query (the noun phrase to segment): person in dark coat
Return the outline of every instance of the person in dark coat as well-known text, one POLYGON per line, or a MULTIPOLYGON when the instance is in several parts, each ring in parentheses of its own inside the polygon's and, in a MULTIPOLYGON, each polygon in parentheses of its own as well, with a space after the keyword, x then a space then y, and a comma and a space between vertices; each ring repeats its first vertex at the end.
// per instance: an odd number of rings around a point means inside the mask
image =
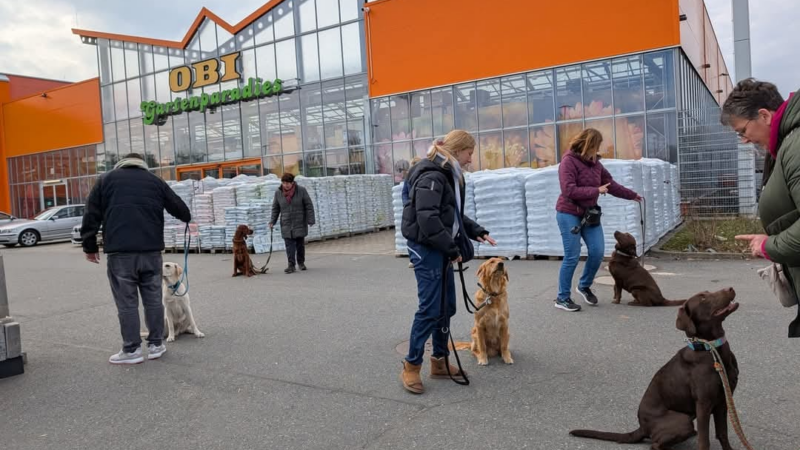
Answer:
POLYGON ((111 171, 99 177, 88 197, 81 229, 83 250, 89 262, 99 264, 100 258, 96 235, 103 226, 104 252, 108 255, 107 274, 117 308, 123 342, 122 350, 108 359, 111 364, 135 364, 143 362, 138 306, 140 293, 148 332, 148 359, 157 359, 165 353, 166 348, 162 341, 164 334, 164 309, 162 301, 162 252, 164 248, 164 210, 186 224, 191 221, 191 211, 180 197, 161 179, 147 170, 147 166, 140 154, 130 153, 117 163, 111 171))
POLYGON ((559 165, 559 177, 561 192, 556 205, 556 216, 564 248, 564 258, 560 269, 558 294, 554 307, 572 312, 580 311, 581 307, 573 302, 570 295, 573 276, 580 257, 582 239, 587 247, 588 255, 584 270, 577 287, 576 292, 582 296, 587 304, 594 306, 598 303, 598 299, 591 290, 591 286, 604 256, 604 238, 602 225, 590 226, 583 226, 578 234, 573 234, 572 230, 580 224, 586 209, 597 205, 599 195, 608 193, 616 197, 631 200, 641 201, 641 197, 635 192, 616 183, 600 162, 598 152, 603 140, 602 134, 598 130, 590 128, 583 131, 570 142, 569 148, 559 165))
MULTIPOLYGON (((496 245, 489 232, 464 215, 465 189, 462 167, 470 164, 476 141, 469 133, 461 130, 454 130, 432 145, 427 157, 412 167, 406 181, 410 187, 408 195, 409 200, 404 206, 401 230, 403 235, 408 241, 409 257, 414 266, 417 284, 418 306, 411 329, 408 354, 403 361, 403 369, 400 376, 403 387, 414 395, 423 393, 424 389, 420 375, 426 341, 432 336, 433 349, 430 374, 432 378, 448 378, 448 368, 445 356, 449 355, 447 344, 447 334, 442 332, 442 328, 449 328, 450 318, 455 314, 456 306, 455 284, 452 263, 462 262, 462 256, 455 240, 460 233, 472 240, 492 245, 496 245), (447 316, 441 311, 443 281, 446 285, 447 316)), ((450 365, 450 372, 456 377, 464 377, 456 367, 450 365)))
POLYGON ((294 175, 286 172, 281 179, 282 183, 281 188, 276 191, 272 207, 272 213, 269 225, 271 230, 280 217, 281 233, 285 243, 288 260, 288 266, 285 270, 286 274, 294 273, 297 265, 303 272, 307 269, 305 263, 305 239, 308 234, 308 227, 315 225, 315 216, 313 203, 306 189, 296 184, 294 175))

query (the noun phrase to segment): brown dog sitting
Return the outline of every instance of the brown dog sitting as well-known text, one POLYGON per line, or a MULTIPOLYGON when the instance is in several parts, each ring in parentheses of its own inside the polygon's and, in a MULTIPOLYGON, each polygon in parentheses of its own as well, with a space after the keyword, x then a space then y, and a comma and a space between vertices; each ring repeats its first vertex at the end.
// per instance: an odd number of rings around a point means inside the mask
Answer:
POLYGON ((248 226, 242 224, 237 227, 233 241, 233 255, 234 271, 232 276, 235 277, 241 274, 250 277, 256 274, 254 267, 247 248, 246 237, 253 234, 253 230, 248 226))
MULTIPOLYGON (((638 412, 639 428, 629 433, 615 433, 586 430, 574 430, 569 433, 574 436, 624 443, 638 443, 649 438, 652 443, 651 450, 667 449, 698 434, 698 449, 706 450, 710 448, 709 424, 713 414, 716 436, 724 450, 732 450, 727 433, 727 405, 723 385, 714 365, 713 357, 704 344, 690 342, 689 347, 685 346, 665 365, 654 376, 641 401, 638 412), (697 432, 692 421, 697 418, 697 432)), ((726 317, 737 310, 739 305, 734 302, 735 293, 732 287, 715 292, 703 292, 692 297, 679 309, 676 326, 690 338, 697 338, 707 341, 717 349, 730 382, 731 392, 736 388, 739 373, 737 361, 725 339, 725 334, 722 324, 726 317)))
POLYGON ((491 258, 482 264, 476 274, 481 287, 475 294, 477 304, 480 309, 474 314, 474 325, 471 332, 472 338, 471 349, 477 360, 479 365, 488 365, 488 358, 500 355, 506 364, 514 364, 509 348, 509 308, 507 298, 507 285, 509 278, 503 260, 496 258, 491 258))
POLYGON ((664 298, 657 284, 651 275, 639 262, 637 255, 637 244, 635 238, 630 234, 617 231, 613 234, 617 242, 609 264, 609 270, 614 280, 614 299, 611 303, 620 304, 622 290, 630 292, 635 299, 627 304, 635 306, 680 306, 687 300, 668 300, 664 298))

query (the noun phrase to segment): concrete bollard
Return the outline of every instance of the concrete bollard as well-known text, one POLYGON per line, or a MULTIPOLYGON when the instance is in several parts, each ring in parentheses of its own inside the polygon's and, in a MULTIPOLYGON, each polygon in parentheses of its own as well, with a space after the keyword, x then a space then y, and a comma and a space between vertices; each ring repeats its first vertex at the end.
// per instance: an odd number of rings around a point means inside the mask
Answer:
POLYGON ((21 340, 20 324, 10 317, 3 259, 3 255, 0 253, 0 379, 24 373, 24 355, 22 351, 21 340))

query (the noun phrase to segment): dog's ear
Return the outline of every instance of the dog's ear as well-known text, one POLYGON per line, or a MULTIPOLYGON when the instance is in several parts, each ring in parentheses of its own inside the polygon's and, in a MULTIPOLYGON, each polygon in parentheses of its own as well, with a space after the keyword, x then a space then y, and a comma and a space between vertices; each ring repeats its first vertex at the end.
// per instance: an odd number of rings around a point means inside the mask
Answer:
POLYGON ((506 269, 504 269, 504 276, 507 282, 509 281, 509 277, 508 270, 506 269))
POLYGON ((175 264, 175 269, 176 275, 177 277, 181 277, 183 274, 183 269, 179 264, 175 264))
POLYGON ((696 336, 696 328, 691 318, 686 305, 679 306, 678 313, 676 323, 676 328, 680 330, 685 332, 687 336, 692 337, 696 336))
POLYGON ((476 274, 476 277, 479 279, 477 280, 482 280, 485 272, 485 269, 486 265, 484 264, 482 264, 479 268, 476 274))

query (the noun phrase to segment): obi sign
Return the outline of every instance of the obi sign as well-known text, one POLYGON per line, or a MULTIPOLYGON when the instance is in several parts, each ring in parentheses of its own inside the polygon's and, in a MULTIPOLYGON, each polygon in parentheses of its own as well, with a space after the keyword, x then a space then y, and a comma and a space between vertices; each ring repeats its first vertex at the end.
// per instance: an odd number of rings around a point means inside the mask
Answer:
MULTIPOLYGON (((145 101, 140 104, 140 108, 143 113, 143 120, 145 125, 164 125, 168 116, 193 111, 203 112, 207 109, 244 101, 249 101, 284 93, 283 80, 265 81, 259 78, 250 78, 244 86, 186 98, 178 98, 171 102, 161 103, 153 101, 145 101)), ((237 67, 237 63, 241 52, 237 52, 222 56, 218 59, 211 59, 172 69, 169 74, 170 89, 174 92, 183 92, 192 89, 198 89, 223 82, 242 79, 237 67), (224 72, 220 73, 221 66, 220 62, 224 63, 224 72)))

